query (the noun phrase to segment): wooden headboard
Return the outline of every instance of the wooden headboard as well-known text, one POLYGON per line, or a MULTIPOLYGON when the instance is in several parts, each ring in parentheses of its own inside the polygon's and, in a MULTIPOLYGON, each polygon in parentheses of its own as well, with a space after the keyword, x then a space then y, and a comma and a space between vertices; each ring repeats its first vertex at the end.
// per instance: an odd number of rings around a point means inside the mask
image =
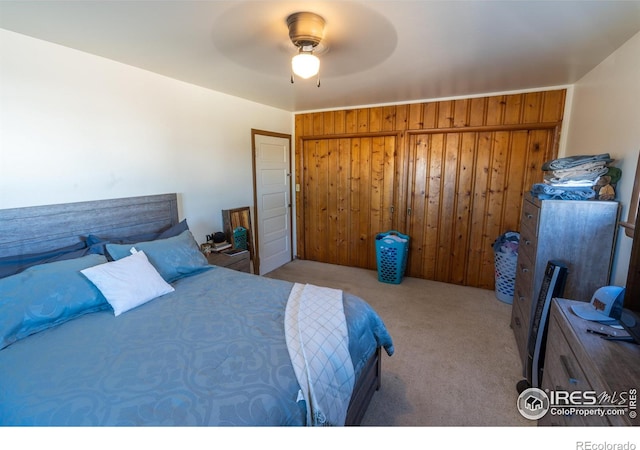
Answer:
POLYGON ((158 232, 178 223, 177 194, 166 194, 93 201, 9 209, 0 209, 0 257, 34 253, 60 248, 78 243, 90 233, 103 237, 123 237, 145 233, 158 232))

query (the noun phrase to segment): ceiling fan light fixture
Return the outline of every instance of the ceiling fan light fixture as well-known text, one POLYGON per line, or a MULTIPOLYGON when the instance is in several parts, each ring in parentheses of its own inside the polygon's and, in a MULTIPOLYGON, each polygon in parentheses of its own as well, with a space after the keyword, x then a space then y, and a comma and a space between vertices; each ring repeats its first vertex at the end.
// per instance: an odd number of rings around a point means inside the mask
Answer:
MULTIPOLYGON (((324 32, 325 20, 320 16, 314 13, 308 12, 297 12, 287 17, 287 24, 289 31, 289 37, 291 41, 299 50, 298 54, 294 55, 291 61, 292 73, 291 82, 294 82, 293 74, 305 79, 311 78, 319 73, 320 61, 318 57, 312 53, 320 43, 323 38, 324 32)), ((319 77, 318 78, 318 87, 320 86, 319 77)))
POLYGON ((305 51, 301 49, 299 53, 292 58, 292 70, 294 74, 304 79, 310 78, 318 74, 320 65, 320 61, 317 56, 313 55, 312 51, 305 51))
POLYGON ((325 20, 320 16, 314 13, 308 12, 296 12, 287 17, 287 24, 289 31, 289 36, 294 45, 298 47, 306 46, 310 45, 314 47, 319 44, 323 38, 324 32, 325 20))

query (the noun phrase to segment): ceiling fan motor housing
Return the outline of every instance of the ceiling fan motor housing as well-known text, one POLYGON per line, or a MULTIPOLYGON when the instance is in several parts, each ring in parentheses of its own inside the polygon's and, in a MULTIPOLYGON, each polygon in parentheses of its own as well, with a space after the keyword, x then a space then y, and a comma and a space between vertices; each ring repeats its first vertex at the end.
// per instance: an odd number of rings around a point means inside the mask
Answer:
POLYGON ((308 12, 296 12, 287 17, 287 23, 289 30, 289 36, 294 45, 300 48, 311 46, 316 47, 322 40, 324 32, 325 20, 320 16, 314 13, 308 12))

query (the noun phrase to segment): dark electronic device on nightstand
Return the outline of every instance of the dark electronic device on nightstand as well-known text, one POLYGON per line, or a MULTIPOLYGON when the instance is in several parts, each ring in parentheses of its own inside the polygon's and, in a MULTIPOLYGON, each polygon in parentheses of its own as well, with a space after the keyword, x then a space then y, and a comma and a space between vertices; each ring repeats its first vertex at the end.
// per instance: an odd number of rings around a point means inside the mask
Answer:
POLYGON ((531 387, 540 388, 543 368, 549 312, 552 299, 563 295, 568 269, 566 265, 558 261, 548 261, 537 302, 533 306, 531 322, 529 328, 529 332, 527 348, 528 353, 526 369, 527 379, 520 381, 517 385, 517 389, 520 393, 531 387))
POLYGON ((629 333, 630 337, 626 339, 617 339, 620 340, 624 340, 632 342, 636 344, 640 344, 640 315, 632 310, 624 308, 622 311, 621 316, 619 320, 620 325, 629 333))
MULTIPOLYGON (((635 221, 635 231, 633 239, 625 292, 625 297, 623 303, 623 308, 619 322, 628 333, 636 344, 640 344, 640 201, 637 202, 635 221)), ((639 158, 639 163, 637 167, 636 180, 636 184, 640 182, 640 155, 639 158)), ((637 188, 634 184, 634 192, 640 191, 640 183, 637 188)))

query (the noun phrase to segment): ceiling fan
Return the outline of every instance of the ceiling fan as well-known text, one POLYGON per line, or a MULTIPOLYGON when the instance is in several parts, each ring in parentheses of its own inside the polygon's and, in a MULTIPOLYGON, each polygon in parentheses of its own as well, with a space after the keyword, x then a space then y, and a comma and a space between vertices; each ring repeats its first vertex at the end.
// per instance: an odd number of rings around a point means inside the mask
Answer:
POLYGON ((320 79, 319 75, 320 61, 314 51, 318 54, 319 47, 324 36, 325 19, 320 16, 311 12, 297 12, 287 16, 287 24, 289 31, 289 37, 292 43, 298 48, 298 52, 291 60, 292 69, 291 78, 291 83, 294 83, 294 75, 307 79, 317 75, 317 87, 320 87, 320 79))

